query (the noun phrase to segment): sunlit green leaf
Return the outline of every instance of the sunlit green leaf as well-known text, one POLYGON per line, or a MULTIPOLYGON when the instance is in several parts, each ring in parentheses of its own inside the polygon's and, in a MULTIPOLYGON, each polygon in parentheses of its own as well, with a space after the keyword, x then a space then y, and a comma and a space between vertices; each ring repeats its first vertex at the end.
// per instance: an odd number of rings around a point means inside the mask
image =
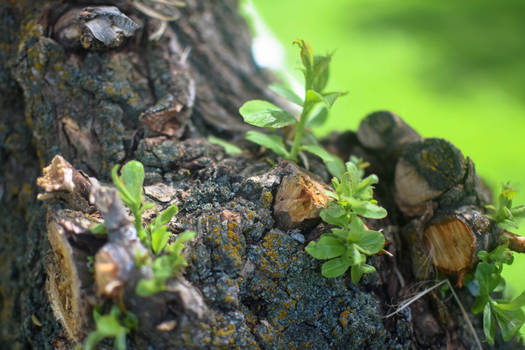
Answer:
POLYGON ((503 340, 506 341, 510 340, 519 330, 522 326, 525 321, 525 316, 521 308, 513 310, 505 310, 494 308, 492 310, 500 328, 503 340))
POLYGON ((121 172, 121 178, 128 191, 135 203, 138 203, 139 206, 142 201, 142 197, 143 185, 145 174, 143 165, 139 162, 133 160, 128 162, 122 167, 121 172))
POLYGON ((269 102, 261 100, 252 100, 243 104, 239 110, 246 123, 260 127, 266 127, 281 128, 285 126, 297 123, 297 119, 289 113, 276 106, 269 102))
POLYGON ((300 50, 300 55, 303 65, 304 66, 306 70, 312 71, 313 69, 314 59, 311 47, 309 43, 307 41, 303 40, 296 40, 292 43, 298 45, 301 51, 300 50))
POLYGON ((347 271, 351 264, 350 260, 343 257, 338 257, 323 263, 321 271, 323 276, 329 278, 333 278, 338 277, 342 275, 347 271))
POLYGON ((313 78, 312 87, 315 91, 322 92, 326 86, 329 76, 329 66, 331 59, 332 55, 321 56, 315 55, 313 62, 313 78))
POLYGON ((353 265, 351 269, 351 279, 354 284, 357 284, 360 280, 364 272, 360 265, 353 265))
POLYGON ((337 177, 341 177, 344 171, 344 164, 342 160, 338 157, 326 151, 322 146, 316 145, 303 145, 301 149, 316 155, 322 159, 331 175, 337 177))
POLYGON ((475 272, 475 278, 478 282, 480 286, 480 296, 488 296, 496 287, 500 282, 501 276, 497 267, 492 264, 484 262, 479 262, 475 272))
POLYGON ((347 225, 348 221, 347 214, 345 210, 336 204, 332 202, 330 202, 327 207, 321 210, 320 215, 323 220, 324 221, 330 224, 339 226, 343 226, 347 225))
POLYGON ((305 125, 306 128, 315 128, 320 127, 325 124, 326 121, 328 116, 328 110, 325 106, 321 105, 319 105, 314 107, 309 111, 305 125))
POLYGON ((171 206, 164 210, 160 213, 155 220, 156 221, 158 220, 157 224, 160 225, 165 225, 169 223, 172 218, 178 211, 178 207, 175 205, 171 205, 171 206))
POLYGON ((328 235, 324 235, 316 242, 312 241, 306 246, 305 250, 312 256, 317 259, 323 260, 328 259, 340 256, 344 253, 346 249, 343 243, 338 239, 334 237, 328 235))
POLYGON ((330 109, 338 98, 344 96, 348 94, 348 92, 331 92, 329 93, 324 93, 322 94, 325 105, 330 109))
POLYGON ((298 105, 301 106, 303 105, 303 100, 296 93, 289 89, 281 85, 277 84, 273 84, 269 86, 270 89, 279 95, 285 98, 289 101, 298 105))
POLYGON ((362 205, 358 207, 353 208, 356 214, 366 218, 379 219, 381 219, 387 216, 387 211, 383 208, 369 202, 362 202, 362 205))
POLYGON ((238 147, 235 145, 220 138, 213 136, 208 136, 208 141, 213 144, 223 147, 225 152, 230 155, 234 155, 241 154, 242 150, 238 147))
POLYGON ((519 309, 524 306, 525 306, 525 291, 520 294, 520 295, 509 302, 499 302, 495 304, 495 307, 502 310, 515 310, 519 309))
POLYGON ((248 131, 246 134, 246 139, 250 141, 270 149, 274 152, 279 156, 286 159, 290 159, 290 154, 287 150, 282 140, 282 138, 276 135, 270 135, 255 131, 248 131))
POLYGON ((166 226, 161 226, 151 233, 151 245, 152 249, 155 254, 158 254, 163 250, 167 243, 169 239, 170 233, 171 232, 167 231, 166 226))
POLYGON ((487 341, 490 345, 494 345, 495 330, 495 326, 493 318, 492 311, 490 304, 491 303, 487 303, 484 308, 483 313, 483 327, 485 336, 487 341))
POLYGON ((359 241, 355 242, 358 246, 360 251, 368 255, 372 255, 378 253, 384 247, 385 239, 383 235, 379 232, 371 230, 366 230, 362 235, 359 241))

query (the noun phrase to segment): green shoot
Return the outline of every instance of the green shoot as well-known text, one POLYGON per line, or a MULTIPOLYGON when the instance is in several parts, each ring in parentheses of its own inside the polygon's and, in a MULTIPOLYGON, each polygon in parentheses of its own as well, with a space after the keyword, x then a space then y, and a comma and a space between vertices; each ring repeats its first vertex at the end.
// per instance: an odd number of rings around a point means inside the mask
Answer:
MULTIPOLYGON (((178 207, 174 204, 158 214, 156 218, 147 227, 142 227, 142 221, 141 216, 144 210, 152 206, 147 204, 142 205, 142 192, 144 177, 144 169, 142 164, 137 161, 131 161, 122 166, 122 174, 119 178, 117 174, 117 165, 112 170, 112 174, 113 180, 121 198, 125 204, 129 207, 135 218, 135 226, 142 242, 156 258, 152 260, 146 257, 145 262, 150 265, 153 272, 153 277, 147 280, 143 279, 139 281, 136 287, 136 293, 141 296, 148 296, 167 289, 166 284, 168 279, 175 276, 187 263, 181 250, 184 248, 184 243, 194 238, 195 232, 187 231, 180 234, 174 243, 168 244, 171 234, 168 230, 167 226, 171 219, 178 211, 178 207)), ((145 257, 138 257, 136 261, 140 262, 145 257)))
POLYGON ((497 324, 500 328, 503 340, 507 341, 517 334, 519 330, 525 321, 525 314, 521 308, 525 305, 525 291, 511 301, 507 301, 502 299, 494 299, 491 294, 497 292, 501 292, 504 288, 505 282, 501 274, 504 264, 510 265, 513 261, 513 257, 512 253, 508 248, 508 242, 497 247, 492 252, 481 251, 477 254, 480 260, 473 274, 469 279, 473 278, 471 282, 467 284, 469 291, 476 297, 472 312, 476 314, 483 312, 483 318, 484 332, 486 339, 489 344, 494 345, 494 341, 497 324))
POLYGON ((117 306, 113 306, 109 314, 101 315, 99 308, 94 308, 93 313, 93 317, 97 328, 87 336, 84 347, 87 350, 95 349, 97 344, 106 338, 114 338, 114 347, 119 350, 126 350, 126 335, 133 329, 137 329, 138 322, 136 316, 130 312, 126 312, 123 316, 120 310, 117 306))
POLYGON ((322 219, 326 222, 339 227, 331 229, 331 233, 322 235, 318 242, 310 242, 304 249, 316 259, 329 260, 322 265, 321 272, 324 277, 333 278, 343 275, 350 267, 352 283, 358 283, 364 273, 370 273, 376 270, 373 266, 366 264, 366 256, 376 254, 384 247, 385 237, 379 232, 367 229, 360 217, 379 219, 388 215, 385 209, 378 206, 373 197, 373 185, 378 182, 377 175, 371 175, 364 179, 364 164, 353 156, 351 161, 346 163, 346 170, 339 181, 336 177, 332 181, 332 186, 335 192, 328 192, 333 199, 320 213, 322 219))
POLYGON ((146 297, 162 291, 167 290, 166 283, 169 278, 173 277, 175 273, 183 267, 187 266, 187 262, 181 250, 184 248, 184 243, 194 238, 196 232, 186 231, 178 236, 175 242, 166 246, 165 249, 165 254, 155 259, 152 265, 153 277, 147 280, 141 279, 138 283, 136 289, 136 293, 141 296, 146 297))
MULTIPOLYGON (((507 341, 517 334, 525 321, 525 314, 521 308, 525 305, 525 291, 511 301, 500 299, 494 299, 490 294, 498 292, 502 292, 505 286, 505 281, 501 274, 504 264, 511 265, 513 261, 513 252, 508 249, 509 242, 505 242, 490 252, 482 251, 478 253, 479 262, 474 272, 466 277, 470 281, 467 286, 471 294, 476 297, 472 312, 476 314, 483 312, 484 333, 488 343, 494 345, 496 326, 500 328, 503 340, 507 341)), ((525 217, 525 205, 513 206, 512 202, 517 193, 507 183, 502 186, 502 190, 497 199, 496 205, 489 205, 485 207, 491 211, 487 216, 497 224, 507 226, 518 227, 516 220, 525 217)))
POLYGON ((328 111, 339 97, 345 95, 347 92, 324 92, 329 76, 329 64, 331 60, 331 55, 314 57, 310 45, 305 40, 297 40, 293 43, 299 46, 303 72, 305 79, 305 99, 301 98, 291 91, 283 87, 272 86, 271 89, 302 108, 298 119, 288 112, 266 101, 260 100, 252 100, 245 103, 239 110, 246 123, 259 127, 280 128, 288 126, 295 126, 295 133, 291 148, 288 147, 280 136, 270 135, 255 131, 246 132, 246 139, 262 146, 269 148, 279 156, 285 159, 298 162, 299 152, 306 151, 317 155, 325 162, 330 173, 337 177, 341 177, 344 170, 344 164, 339 158, 329 153, 316 142, 307 145, 303 144, 307 132, 307 128, 321 125, 326 119, 328 111))
POLYGON ((490 210, 491 214, 486 215, 492 220, 501 225, 515 227, 513 228, 518 228, 517 219, 525 218, 525 205, 519 205, 513 207, 512 202, 515 197, 517 192, 510 187, 508 182, 507 184, 502 185, 502 190, 497 199, 496 206, 492 205, 487 205, 486 208, 490 210))

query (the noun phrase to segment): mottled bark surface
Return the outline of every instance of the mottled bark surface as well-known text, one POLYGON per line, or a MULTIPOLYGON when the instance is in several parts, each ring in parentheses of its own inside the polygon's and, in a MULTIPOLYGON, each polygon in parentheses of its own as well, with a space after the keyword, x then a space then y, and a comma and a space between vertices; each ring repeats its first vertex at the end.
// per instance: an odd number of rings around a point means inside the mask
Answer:
MULTIPOLYGON (((304 245, 328 229, 316 217, 319 205, 300 201, 320 194, 317 188, 308 197, 293 188, 297 173, 286 163, 273 166, 242 138, 246 128, 236 111, 248 98, 273 99, 267 87, 271 79, 255 66, 250 53, 250 37, 244 20, 237 14, 237 1, 187 1, 178 20, 170 23, 159 42, 146 39, 156 22, 137 11, 128 0, 112 2, 141 28, 115 48, 94 51, 66 46, 58 32, 61 17, 78 6, 109 5, 100 1, 43 2, 21 1, 0 7, 0 235, 0 342, 3 348, 70 348, 91 329, 91 307, 98 302, 90 276, 81 279, 83 304, 77 311, 82 330, 71 333, 53 314, 46 290, 46 278, 60 279, 67 272, 56 270, 58 241, 71 246, 73 260, 79 263, 105 243, 87 238, 85 218, 96 219, 97 210, 79 199, 73 203, 66 193, 44 203, 37 201, 36 179, 55 154, 60 154, 81 172, 107 182, 111 165, 138 158, 146 166, 145 198, 156 206, 145 214, 146 221, 154 217, 156 211, 176 203, 182 210, 169 225, 174 234, 190 228, 198 233, 187 249, 188 268, 175 290, 147 300, 125 296, 125 306, 139 315, 139 330, 128 336, 128 347, 141 349, 242 348, 384 349, 429 348, 474 349, 474 341, 455 302, 432 293, 390 319, 383 318, 394 304, 411 294, 419 281, 437 278, 436 268, 430 263, 428 239, 423 239, 424 230, 440 219, 471 216, 489 200, 470 161, 454 148, 451 161, 427 146, 446 141, 423 140, 401 120, 385 111, 367 119, 361 132, 335 135, 324 142, 328 148, 346 160, 353 153, 371 162, 370 171, 379 174, 378 201, 390 212, 387 219, 366 224, 384 231, 392 257, 383 254, 369 259, 379 272, 367 275, 358 286, 351 283, 349 276, 326 280, 320 273, 320 263, 305 253, 304 245), (308 225, 297 224, 283 204, 276 209, 284 220, 276 218, 274 198, 289 192, 298 196, 290 202, 307 212, 308 225), (248 150, 234 157, 204 139, 211 134, 225 137, 248 150), (416 196, 414 183, 431 196, 416 196), (404 185, 408 171, 416 180, 404 185), (203 299, 203 308, 196 306, 198 297, 203 299)), ((483 242, 471 243, 484 249, 494 246, 494 229, 465 219, 460 225, 467 225, 483 242)), ((328 182, 327 172, 317 159, 309 159, 316 181, 328 182)), ((468 310, 473 299, 462 289, 458 292, 468 310)), ((481 339, 481 318, 469 315, 481 339)))

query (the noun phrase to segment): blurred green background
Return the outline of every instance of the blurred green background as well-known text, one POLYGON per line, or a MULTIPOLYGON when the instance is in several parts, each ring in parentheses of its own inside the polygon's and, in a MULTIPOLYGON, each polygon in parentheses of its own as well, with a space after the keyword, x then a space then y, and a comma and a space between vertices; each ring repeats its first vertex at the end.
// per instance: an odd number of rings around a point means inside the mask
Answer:
MULTIPOLYGON (((350 0, 248 0, 243 2, 245 12, 250 12, 246 5, 253 4, 259 15, 284 48, 279 63, 279 48, 267 38, 262 39, 263 47, 258 56, 271 66, 288 68, 297 81, 302 82, 301 73, 293 68, 298 66, 298 48, 292 45, 292 40, 303 39, 309 41, 315 53, 324 54, 335 51, 331 67, 331 76, 328 90, 347 90, 350 94, 336 102, 326 126, 319 131, 321 136, 332 130, 355 129, 362 117, 375 110, 388 109, 398 114, 424 137, 445 137, 474 160, 479 174, 495 191, 499 191, 501 183, 509 180, 518 193, 515 203, 525 203, 525 51, 525 0, 434 1, 350 0)), ((515 263, 503 271, 508 283, 508 296, 518 294, 525 289, 525 280, 520 272, 525 266, 525 256, 516 255, 515 263)), ((252 13, 252 23, 258 33, 264 34, 265 28, 259 23, 254 23, 252 13)), ((521 224, 521 231, 525 231, 525 225, 521 224)))

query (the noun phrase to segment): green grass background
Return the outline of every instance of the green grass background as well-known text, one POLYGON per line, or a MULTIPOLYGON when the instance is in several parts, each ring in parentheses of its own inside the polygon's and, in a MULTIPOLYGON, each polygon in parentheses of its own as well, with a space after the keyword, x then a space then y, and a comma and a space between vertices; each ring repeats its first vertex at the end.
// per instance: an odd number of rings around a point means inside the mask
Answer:
MULTIPOLYGON (((349 95, 337 101, 326 125, 319 132, 321 136, 332 130, 355 129, 362 118, 372 111, 387 109, 398 114, 425 137, 445 137, 474 160, 479 174, 497 192, 502 182, 510 181, 518 193, 515 203, 525 203, 525 42, 523 38, 525 31, 525 2, 520 0, 492 1, 455 1, 447 0, 436 2, 413 0, 398 1, 390 0, 252 0, 258 13, 285 48, 286 65, 298 81, 302 81, 301 74, 292 68, 298 66, 298 48, 292 45, 292 40, 303 39, 309 41, 315 53, 324 54, 335 51, 328 90, 349 90, 349 95)), ((525 256, 516 255, 515 263, 504 270, 510 296, 525 290, 525 280, 521 271, 525 266, 525 256)))

